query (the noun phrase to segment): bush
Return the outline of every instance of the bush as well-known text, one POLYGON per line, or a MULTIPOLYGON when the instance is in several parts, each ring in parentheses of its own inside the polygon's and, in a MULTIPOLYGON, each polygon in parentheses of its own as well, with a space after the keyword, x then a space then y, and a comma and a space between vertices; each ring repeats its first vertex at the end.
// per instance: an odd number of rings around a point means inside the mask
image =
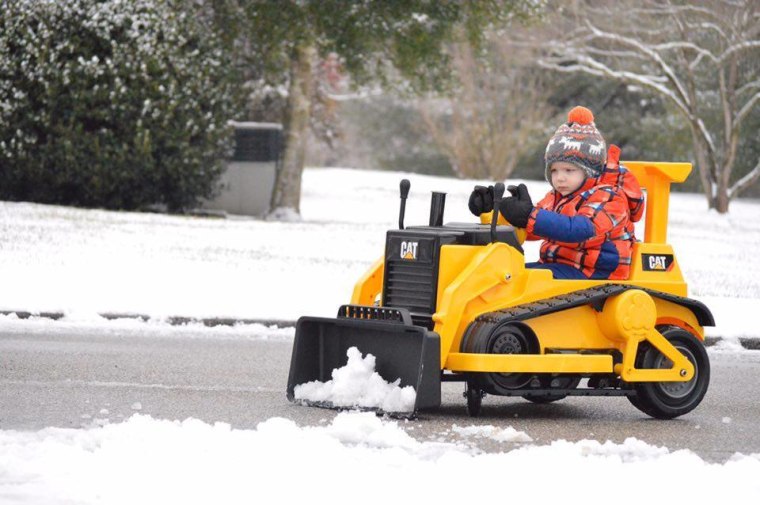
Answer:
POLYGON ((172 211, 194 206, 200 197, 212 196, 231 138, 226 123, 232 117, 237 100, 232 74, 216 39, 179 1, 123 0, 0 0, 0 199, 119 209, 137 209, 153 204, 164 204, 172 211))

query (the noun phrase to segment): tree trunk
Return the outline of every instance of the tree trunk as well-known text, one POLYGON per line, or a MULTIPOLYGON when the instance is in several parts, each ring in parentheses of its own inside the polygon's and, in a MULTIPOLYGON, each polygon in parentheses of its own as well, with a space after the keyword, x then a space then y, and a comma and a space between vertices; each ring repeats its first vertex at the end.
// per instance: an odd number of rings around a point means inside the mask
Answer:
POLYGON ((704 194, 707 200, 708 208, 715 208, 715 199, 713 195, 714 182, 711 173, 711 169, 709 160, 709 156, 707 152, 708 148, 700 138, 697 126, 692 121, 690 124, 697 167, 699 171, 699 175, 704 194))
POLYGON ((311 103, 313 80, 312 66, 317 51, 311 44, 299 45, 295 50, 291 61, 290 80, 284 125, 284 150, 281 166, 277 173, 270 209, 270 216, 276 218, 286 218, 290 213, 300 214, 301 184, 309 124, 311 113, 311 103))
MULTIPOLYGON (((728 186, 722 180, 718 184, 716 190, 715 198, 715 202, 714 208, 721 214, 728 213, 730 200, 728 193, 728 186)), ((724 166, 723 170, 727 170, 724 166)))

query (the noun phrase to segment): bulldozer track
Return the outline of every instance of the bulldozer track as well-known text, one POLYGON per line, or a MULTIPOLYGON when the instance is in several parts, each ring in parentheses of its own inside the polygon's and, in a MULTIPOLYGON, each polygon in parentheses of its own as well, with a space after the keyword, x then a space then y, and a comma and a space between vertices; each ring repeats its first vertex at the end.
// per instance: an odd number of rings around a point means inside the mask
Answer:
POLYGON ((605 284, 590 288, 576 291, 492 312, 482 314, 475 319, 474 323, 480 323, 480 325, 492 325, 496 327, 513 322, 517 322, 585 305, 591 305, 596 311, 601 311, 606 299, 610 297, 632 289, 644 291, 653 297, 668 301, 685 307, 693 311, 701 326, 714 326, 713 316, 707 307, 699 301, 637 286, 622 284, 605 284))

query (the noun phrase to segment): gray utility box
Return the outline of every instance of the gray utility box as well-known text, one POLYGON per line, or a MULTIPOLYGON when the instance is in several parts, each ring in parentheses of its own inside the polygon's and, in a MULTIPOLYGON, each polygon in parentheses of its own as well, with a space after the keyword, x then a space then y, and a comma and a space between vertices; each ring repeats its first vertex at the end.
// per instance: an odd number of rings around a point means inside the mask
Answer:
POLYGON ((279 168, 282 143, 282 125, 274 123, 230 122, 235 130, 234 136, 235 146, 233 157, 226 162, 226 168, 220 179, 221 191, 217 197, 204 203, 203 208, 210 210, 223 211, 231 214, 257 216, 262 216, 268 213, 275 180, 276 173, 279 168))

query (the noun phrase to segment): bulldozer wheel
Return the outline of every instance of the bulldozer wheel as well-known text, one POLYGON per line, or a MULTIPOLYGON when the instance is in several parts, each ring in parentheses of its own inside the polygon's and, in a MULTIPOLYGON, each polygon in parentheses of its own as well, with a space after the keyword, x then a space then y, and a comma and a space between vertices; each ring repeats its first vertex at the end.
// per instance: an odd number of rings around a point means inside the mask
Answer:
POLYGON ((464 395, 467 401, 467 411, 470 417, 479 417, 482 404, 482 400, 485 394, 482 390, 469 382, 468 381, 464 395))
MULTIPOLYGON (((531 354, 537 352, 533 340, 526 330, 517 325, 510 324, 498 329, 491 335, 486 344, 488 353, 497 354, 531 354)), ((507 390, 520 388, 526 385, 530 380, 533 375, 524 373, 490 373, 485 375, 489 384, 497 395, 501 389, 507 390)))
MULTIPOLYGON (((671 419, 687 413, 697 407, 702 400, 708 388, 710 375, 710 364, 704 345, 691 334, 680 327, 668 327, 657 328, 668 341, 694 365, 695 369, 694 377, 686 382, 657 382, 639 383, 634 386, 637 396, 628 398, 632 404, 644 413, 659 419, 671 419)), ((671 362, 652 346, 645 346, 639 354, 637 361, 637 367, 647 369, 667 368, 671 366, 671 362)))
MULTIPOLYGON (((533 354, 538 353, 539 346, 536 338, 529 326, 519 323, 511 323, 495 328, 491 325, 480 323, 476 321, 470 325, 460 347, 462 352, 471 353, 506 354, 533 354)), ((506 394, 511 390, 523 387, 531 380, 532 375, 525 373, 488 373, 473 373, 470 380, 474 385, 487 393, 499 395, 506 394)))

